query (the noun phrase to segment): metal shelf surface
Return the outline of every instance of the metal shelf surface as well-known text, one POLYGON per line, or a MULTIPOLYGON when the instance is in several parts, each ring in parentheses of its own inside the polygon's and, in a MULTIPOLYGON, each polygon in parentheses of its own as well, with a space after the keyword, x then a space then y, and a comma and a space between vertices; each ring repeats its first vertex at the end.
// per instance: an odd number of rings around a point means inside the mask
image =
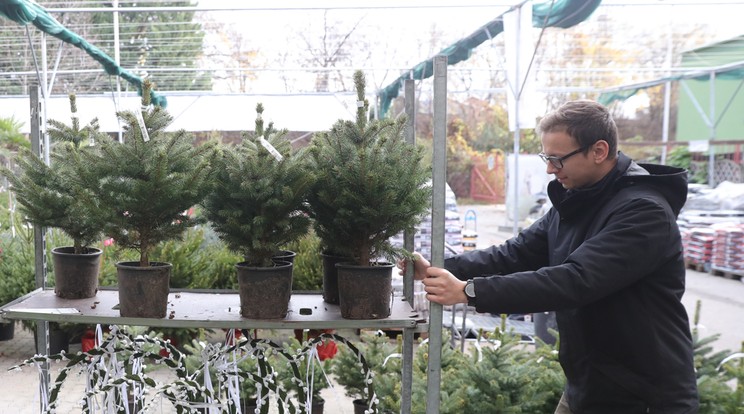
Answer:
POLYGON ((243 318, 240 314, 240 300, 237 292, 173 291, 169 294, 167 316, 163 319, 122 317, 118 313, 118 290, 100 290, 95 297, 86 299, 65 299, 57 297, 52 289, 39 289, 0 308, 0 315, 3 319, 28 320, 96 324, 111 324, 159 327, 269 329, 321 329, 354 328, 397 329, 417 328, 421 318, 402 297, 395 295, 390 317, 383 319, 359 320, 342 319, 338 305, 324 303, 321 294, 293 293, 290 299, 288 315, 283 319, 261 320, 243 318))

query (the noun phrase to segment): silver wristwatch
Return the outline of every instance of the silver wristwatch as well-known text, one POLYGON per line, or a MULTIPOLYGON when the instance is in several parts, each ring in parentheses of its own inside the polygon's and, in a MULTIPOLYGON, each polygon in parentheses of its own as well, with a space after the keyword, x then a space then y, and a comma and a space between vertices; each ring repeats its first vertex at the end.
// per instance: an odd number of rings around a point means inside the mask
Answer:
POLYGON ((464 292, 468 300, 468 305, 471 306, 475 306, 475 302, 476 296, 475 292, 473 279, 468 279, 464 288, 464 292))

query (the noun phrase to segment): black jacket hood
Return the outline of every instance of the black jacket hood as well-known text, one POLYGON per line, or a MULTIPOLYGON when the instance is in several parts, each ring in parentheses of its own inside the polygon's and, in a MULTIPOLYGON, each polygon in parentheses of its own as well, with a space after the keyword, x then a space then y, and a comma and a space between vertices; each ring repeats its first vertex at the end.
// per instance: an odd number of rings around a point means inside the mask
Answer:
POLYGON ((619 152, 616 167, 597 183, 589 187, 575 190, 567 190, 556 180, 551 181, 548 186, 548 194, 553 204, 563 217, 569 217, 581 212, 581 208, 590 200, 596 203, 598 197, 609 197, 624 187, 636 185, 642 185, 652 187, 661 193, 669 203, 675 215, 679 214, 687 198, 687 170, 675 167, 652 164, 638 164, 624 154, 619 152))

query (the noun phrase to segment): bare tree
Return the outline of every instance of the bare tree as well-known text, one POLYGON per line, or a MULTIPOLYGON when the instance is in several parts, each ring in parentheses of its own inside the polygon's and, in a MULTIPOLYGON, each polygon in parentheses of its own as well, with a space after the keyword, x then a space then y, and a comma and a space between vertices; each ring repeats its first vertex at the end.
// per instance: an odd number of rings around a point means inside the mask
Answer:
POLYGON ((311 66, 315 75, 315 92, 328 92, 334 82, 333 90, 347 90, 346 81, 351 78, 351 74, 344 75, 341 71, 332 69, 343 64, 348 67, 363 61, 357 58, 369 53, 369 48, 364 38, 358 35, 357 31, 364 18, 360 18, 350 25, 346 22, 329 20, 329 10, 324 10, 320 28, 311 26, 305 30, 298 32, 298 36, 307 49, 300 55, 298 63, 302 66, 311 66))

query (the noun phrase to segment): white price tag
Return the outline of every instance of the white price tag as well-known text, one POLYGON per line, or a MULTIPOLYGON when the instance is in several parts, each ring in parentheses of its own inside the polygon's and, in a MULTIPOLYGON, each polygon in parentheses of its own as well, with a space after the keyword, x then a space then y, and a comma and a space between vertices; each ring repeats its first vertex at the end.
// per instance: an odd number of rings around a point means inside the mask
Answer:
POLYGON ((264 148, 271 154, 274 156, 277 161, 282 161, 283 157, 280 152, 268 142, 265 138, 261 137, 259 137, 259 141, 264 148))
POLYGON ((135 111, 135 113, 138 124, 140 128, 141 133, 145 142, 149 142, 149 134, 145 125, 145 124, 141 111, 135 111))

